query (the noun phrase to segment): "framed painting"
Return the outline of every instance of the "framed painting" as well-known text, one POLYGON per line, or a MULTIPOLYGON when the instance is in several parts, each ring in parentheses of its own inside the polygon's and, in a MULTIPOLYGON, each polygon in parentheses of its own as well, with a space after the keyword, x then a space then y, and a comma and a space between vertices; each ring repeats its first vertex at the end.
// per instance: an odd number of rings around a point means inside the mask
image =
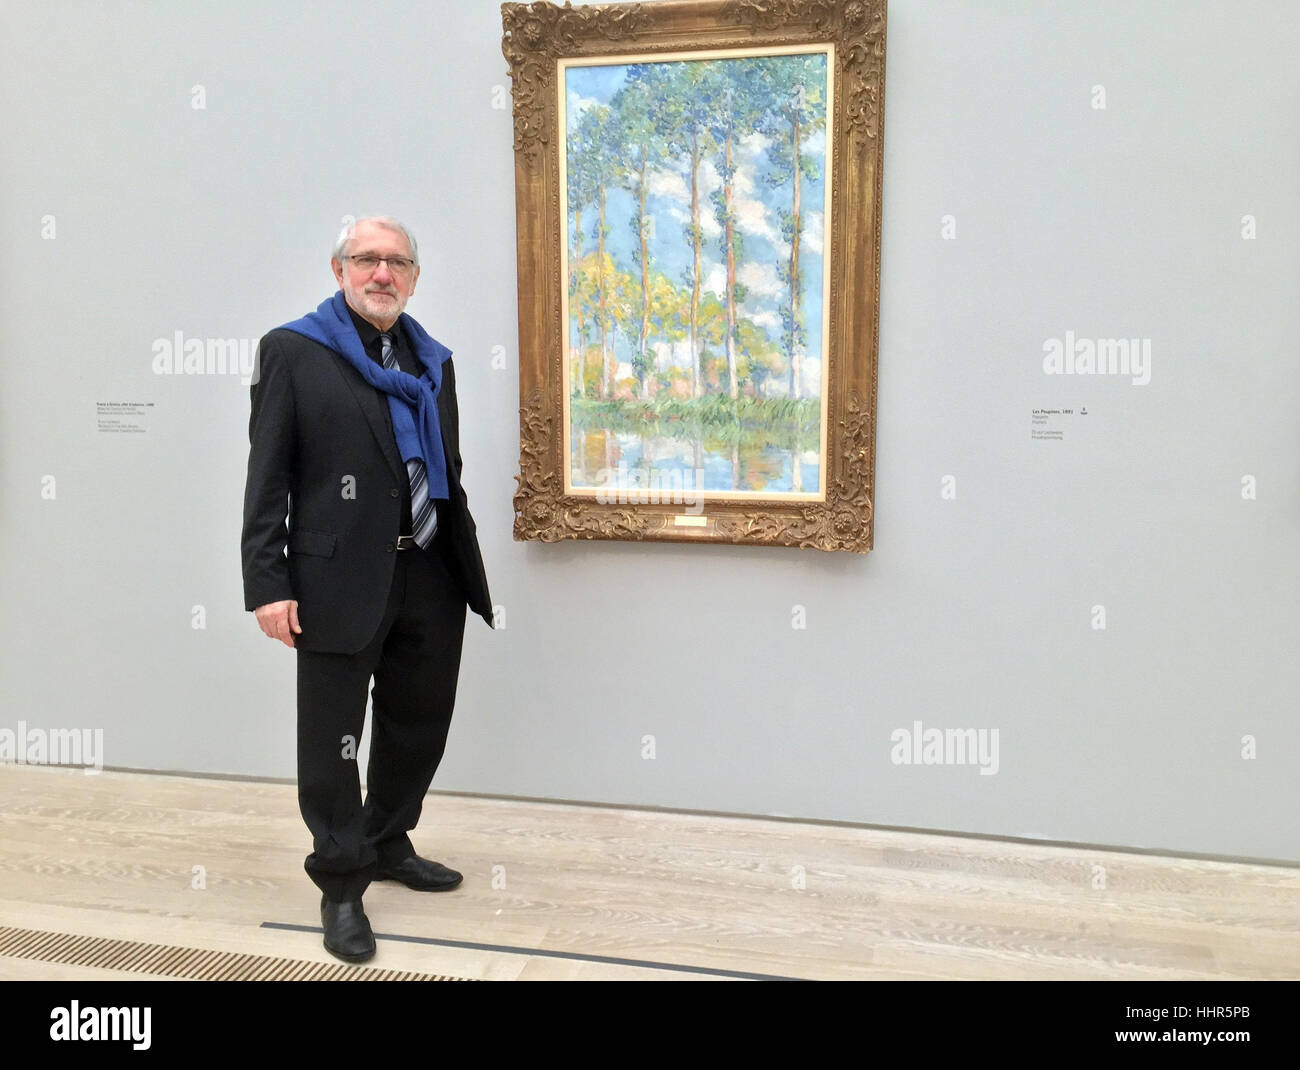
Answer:
POLYGON ((864 552, 872 546, 886 0, 661 0, 607 5, 503 4, 504 50, 512 78, 517 220, 521 444, 514 531, 518 540, 608 539, 722 542, 864 552))

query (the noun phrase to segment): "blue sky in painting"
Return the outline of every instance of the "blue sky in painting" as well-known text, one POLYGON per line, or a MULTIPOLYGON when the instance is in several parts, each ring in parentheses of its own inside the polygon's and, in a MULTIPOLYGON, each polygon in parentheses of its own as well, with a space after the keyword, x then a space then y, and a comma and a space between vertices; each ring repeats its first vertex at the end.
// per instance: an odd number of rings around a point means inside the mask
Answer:
MULTIPOLYGON (((775 342, 781 337, 778 308, 786 288, 777 275, 777 265, 788 261, 790 250, 781 233, 781 212, 790 208, 791 185, 772 187, 763 179, 768 169, 767 137, 752 133, 737 146, 738 225, 744 236, 743 260, 738 266, 738 277, 750 291, 739 313, 765 328, 775 342)), ((824 128, 804 140, 800 151, 818 162, 818 178, 802 180, 803 221, 800 262, 803 285, 802 297, 806 337, 805 390, 819 392, 821 377, 823 254, 826 133, 824 128)), ((680 285, 688 286, 691 270, 691 245, 683 230, 690 218, 688 167, 661 170, 652 177, 648 208, 654 220, 650 249, 652 264, 680 285)), ((624 84, 628 65, 567 67, 565 73, 566 123, 571 132, 588 106, 608 103, 624 84)), ((704 235, 703 268, 704 287, 722 297, 725 285, 725 255, 709 195, 722 184, 713 162, 706 160, 700 175, 704 235)), ((632 269, 634 199, 629 191, 617 187, 608 191, 606 206, 609 252, 623 268, 632 269)), ((595 242, 596 215, 590 205, 583 211, 583 248, 590 252, 595 242)), ((570 216, 569 239, 572 250, 575 230, 570 216)))

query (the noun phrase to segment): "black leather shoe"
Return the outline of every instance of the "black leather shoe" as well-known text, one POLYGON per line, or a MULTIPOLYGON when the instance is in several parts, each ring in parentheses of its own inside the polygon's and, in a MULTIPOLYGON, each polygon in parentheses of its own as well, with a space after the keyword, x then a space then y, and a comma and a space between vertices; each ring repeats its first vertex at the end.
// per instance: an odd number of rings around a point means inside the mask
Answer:
POLYGON ((463 879, 462 874, 441 864, 412 855, 396 865, 386 865, 380 862, 373 880, 396 880, 415 890, 424 891, 444 891, 452 889, 460 885, 463 879))
POLYGON ((322 896, 321 915, 324 932, 324 946, 333 955, 347 962, 354 963, 367 961, 374 956, 376 947, 373 931, 363 908, 361 899, 346 901, 334 901, 322 896))

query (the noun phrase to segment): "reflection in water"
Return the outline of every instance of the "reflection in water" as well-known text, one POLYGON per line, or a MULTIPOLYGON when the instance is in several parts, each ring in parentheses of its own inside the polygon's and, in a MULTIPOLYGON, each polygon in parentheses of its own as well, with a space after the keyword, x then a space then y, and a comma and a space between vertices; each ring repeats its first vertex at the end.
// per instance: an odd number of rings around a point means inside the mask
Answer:
POLYGON ((643 482, 654 482, 657 475, 694 480, 696 471, 702 473, 704 491, 743 491, 768 494, 817 492, 820 473, 820 404, 816 399, 740 400, 712 397, 701 399, 629 402, 570 399, 570 431, 573 486, 581 488, 599 488, 614 470, 634 471, 643 482))
POLYGON ((639 473, 643 485, 694 487, 695 472, 702 472, 704 491, 735 490, 774 493, 816 491, 819 484, 819 457, 817 451, 741 439, 727 441, 696 439, 572 428, 572 484, 579 488, 598 488, 608 483, 610 473, 620 469, 639 473))

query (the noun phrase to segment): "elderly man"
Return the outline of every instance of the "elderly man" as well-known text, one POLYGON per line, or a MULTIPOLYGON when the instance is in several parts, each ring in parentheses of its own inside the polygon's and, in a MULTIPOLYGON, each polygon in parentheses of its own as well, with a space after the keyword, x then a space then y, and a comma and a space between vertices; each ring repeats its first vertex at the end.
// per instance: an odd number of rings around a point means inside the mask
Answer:
POLYGON ((450 352, 403 311, 420 275, 417 244, 405 226, 388 217, 367 217, 344 229, 333 249, 331 265, 339 290, 308 315, 269 332, 262 340, 251 394, 250 447, 243 520, 242 550, 245 603, 264 633, 297 651, 297 750, 300 809, 314 840, 304 868, 320 890, 325 948, 348 962, 366 961, 376 948, 361 896, 372 879, 394 879, 418 890, 441 891, 459 886, 462 874, 417 855, 408 834, 417 825, 423 799, 443 754, 455 698, 467 604, 491 626, 493 614, 473 519, 462 487, 455 377, 450 352), (366 798, 362 803, 356 757, 372 677, 373 712, 366 798))

